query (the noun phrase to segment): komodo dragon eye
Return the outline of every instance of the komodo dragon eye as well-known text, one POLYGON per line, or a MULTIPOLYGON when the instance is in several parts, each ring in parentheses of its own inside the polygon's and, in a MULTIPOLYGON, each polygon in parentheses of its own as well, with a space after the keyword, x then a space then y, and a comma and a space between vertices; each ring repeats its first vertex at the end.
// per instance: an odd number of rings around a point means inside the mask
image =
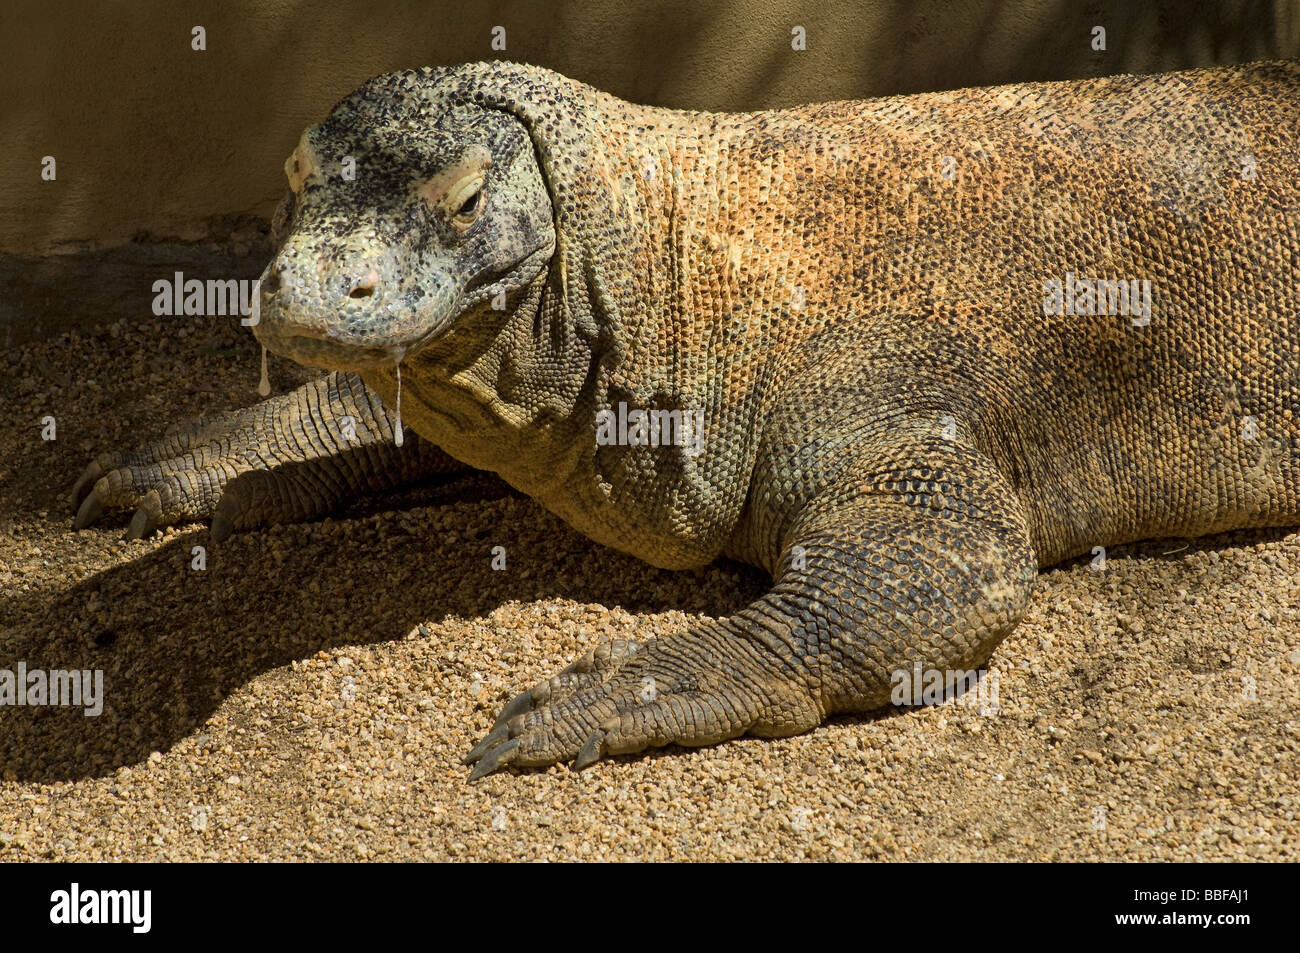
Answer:
POLYGON ((479 216, 482 206, 481 198, 483 185, 481 178, 466 185, 465 189, 459 190, 457 197, 464 194, 466 190, 472 190, 460 204, 452 223, 459 228, 468 228, 479 216))
POLYGON ((491 154, 483 146, 473 146, 458 160, 419 186, 417 191, 431 208, 441 212, 457 232, 467 231, 481 215, 485 205, 483 193, 488 170, 492 163, 491 154))

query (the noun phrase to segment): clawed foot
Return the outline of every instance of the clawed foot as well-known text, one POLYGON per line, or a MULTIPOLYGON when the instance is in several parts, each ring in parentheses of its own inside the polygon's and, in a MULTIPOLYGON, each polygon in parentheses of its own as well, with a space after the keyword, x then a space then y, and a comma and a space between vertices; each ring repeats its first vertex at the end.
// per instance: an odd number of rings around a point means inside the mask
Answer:
POLYGON ((186 422, 140 450, 102 453, 86 468, 73 489, 74 529, 84 529, 111 509, 136 508, 125 537, 144 538, 165 525, 211 519, 211 534, 218 542, 235 531, 314 518, 328 512, 357 494, 382 490, 425 474, 462 468, 425 442, 408 439, 405 449, 394 447, 388 420, 358 377, 333 373, 259 404, 186 422))
POLYGON ((213 419, 206 430, 176 431, 144 449, 132 452, 106 452, 87 465, 71 492, 71 505, 77 509, 72 528, 82 530, 97 521, 108 510, 136 507, 124 538, 131 539, 150 537, 160 526, 203 519, 212 515, 224 487, 238 471, 249 469, 250 465, 231 453, 223 426, 225 419, 213 419))
POLYGON ((506 705, 489 733, 463 760, 474 766, 468 780, 476 780, 508 766, 537 767, 570 760, 579 771, 608 755, 633 753, 668 744, 699 746, 717 743, 749 732, 769 736, 795 734, 809 729, 822 721, 822 713, 806 683, 789 672, 774 672, 759 650, 742 639, 721 640, 693 633, 670 639, 655 639, 641 644, 619 640, 602 644, 558 675, 515 697, 506 705))

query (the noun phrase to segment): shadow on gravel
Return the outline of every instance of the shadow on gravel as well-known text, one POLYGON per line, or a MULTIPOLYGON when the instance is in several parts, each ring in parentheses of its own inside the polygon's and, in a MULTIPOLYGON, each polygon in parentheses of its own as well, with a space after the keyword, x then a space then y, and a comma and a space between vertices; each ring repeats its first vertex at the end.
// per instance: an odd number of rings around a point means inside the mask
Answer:
MULTIPOLYGON (((637 612, 684 611, 723 615, 737 610, 762 593, 767 580, 759 570, 729 562, 718 564, 735 583, 725 598, 709 597, 698 572, 668 572, 592 543, 491 475, 475 474, 359 503, 344 513, 355 522, 297 524, 234 536, 216 545, 205 530, 188 532, 124 565, 99 574, 39 605, 40 596, 19 594, 7 602, 17 624, 0 635, 0 668, 103 670, 104 706, 99 717, 86 717, 80 708, 0 706, 0 771, 6 779, 48 783, 102 776, 168 748, 197 729, 229 694, 263 672, 338 646, 402 640, 423 622, 484 617, 501 604, 558 597, 637 612), (485 554, 503 536, 499 508, 446 505, 481 502, 517 498, 508 534, 512 572, 493 572, 485 554), (206 547, 208 568, 200 573, 190 568, 193 546, 206 547), (396 513, 370 526, 366 514, 396 513)), ((1111 548, 1110 558, 1159 559, 1191 589, 1224 581, 1189 557, 1198 553, 1276 540, 1293 531, 1263 528, 1192 540, 1156 540, 1111 548)), ((857 723, 889 716, 889 711, 835 717, 834 723, 857 723)), ((676 751, 671 746, 636 757, 661 757, 676 751)))
MULTIPOLYGON (((730 605, 704 605, 697 574, 662 571, 586 540, 536 505, 521 499, 508 537, 512 572, 492 572, 486 553, 501 534, 499 513, 488 507, 459 506, 382 518, 382 528, 302 523, 236 536, 216 545, 205 530, 185 533, 153 551, 64 591, 49 605, 24 604, 22 594, 8 602, 18 623, 0 639, 0 669, 14 669, 21 660, 29 670, 102 669, 104 702, 102 715, 87 718, 81 708, 0 707, 0 770, 7 779, 48 783, 106 775, 169 748, 201 725, 231 692, 263 672, 333 647, 401 640, 422 623, 452 617, 482 617, 504 603, 557 597, 639 611, 687 610, 723 614, 741 607, 763 589, 759 571, 732 564, 739 581, 730 605), (207 547, 207 569, 201 572, 189 568, 192 546, 207 547), (473 552, 473 558, 438 558, 431 550, 473 552), (533 559, 531 553, 563 554, 552 563, 533 559), (407 517, 420 524, 418 535, 402 528, 407 517)), ((443 487, 423 488, 350 509, 350 515, 442 502, 498 499, 518 495, 495 477, 477 474, 443 487)))
MULTIPOLYGON (((1190 581, 1205 579, 1206 570, 1188 558, 1196 554, 1214 552, 1232 548, 1245 548, 1279 541, 1300 531, 1300 527, 1263 527, 1227 531, 1217 534, 1193 538, 1156 538, 1105 547, 1107 560, 1119 559, 1130 560, 1135 565, 1144 561, 1157 561, 1167 566, 1170 573, 1182 573, 1190 581)), ((1091 553, 1085 553, 1044 569, 1043 573, 1086 566, 1095 559, 1091 553)))

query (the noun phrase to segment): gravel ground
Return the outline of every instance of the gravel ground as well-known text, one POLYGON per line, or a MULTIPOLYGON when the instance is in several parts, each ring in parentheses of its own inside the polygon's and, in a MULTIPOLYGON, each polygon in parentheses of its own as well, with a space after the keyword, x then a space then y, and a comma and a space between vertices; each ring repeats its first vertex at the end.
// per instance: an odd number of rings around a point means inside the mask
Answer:
MULTIPOLYGON (((67 709, 0 707, 0 860, 469 859, 950 859, 1119 860, 1300 859, 1300 607, 1300 535, 1279 531, 1114 548, 1102 572, 1082 560, 1043 574, 1026 619, 996 652, 997 713, 957 704, 839 720, 802 737, 613 759, 577 775, 565 767, 496 776, 470 787, 458 761, 513 692, 551 674, 603 636, 641 637, 735 610, 763 590, 761 573, 725 562, 694 573, 665 573, 593 544, 489 476, 423 489, 316 524, 286 526, 213 544, 203 526, 182 526, 148 542, 120 542, 127 515, 73 535, 66 494, 93 454, 119 442, 138 444, 178 417, 254 401, 258 351, 227 319, 178 319, 176 327, 109 326, 12 351, 0 390, 0 668, 103 669, 106 702, 99 718, 67 709), (507 570, 490 569, 492 546, 507 546, 507 570), (207 569, 191 569, 192 546, 207 547, 207 569), (40 419, 54 416, 58 439, 42 441, 40 419)), ((289 386, 297 370, 272 363, 277 386, 289 386)))

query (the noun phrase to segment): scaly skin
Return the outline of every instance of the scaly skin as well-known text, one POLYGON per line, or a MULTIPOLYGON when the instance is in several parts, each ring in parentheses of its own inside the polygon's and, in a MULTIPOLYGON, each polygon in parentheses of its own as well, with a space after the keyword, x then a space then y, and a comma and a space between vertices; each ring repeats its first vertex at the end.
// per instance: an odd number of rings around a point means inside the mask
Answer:
MULTIPOLYGON (((1300 127, 1300 68, 1290 63, 941 93, 730 116, 637 107, 539 68, 494 63, 379 77, 340 104, 291 156, 282 248, 263 276, 261 340, 275 351, 316 366, 356 372, 391 407, 401 361, 404 419, 422 438, 469 466, 495 471, 593 539, 667 568, 697 567, 725 554, 771 571, 772 591, 740 613, 664 638, 603 645, 552 679, 516 697, 470 757, 473 778, 508 765, 587 764, 606 754, 806 731, 832 714, 888 704, 894 672, 977 668, 1023 615, 1038 567, 1126 540, 1300 523, 1300 347, 1294 292, 1300 272, 1295 165, 1300 127), (1151 281, 1150 324, 1126 316, 1046 315, 1044 281, 1076 277, 1151 281), (596 414, 620 406, 703 411, 703 447, 599 445, 596 414), (337 174, 343 155, 357 161, 355 182, 337 174)), ((149 491, 154 475, 131 473, 112 503, 149 491)))
POLYGON ((212 536, 219 541, 234 531, 283 522, 303 521, 329 513, 358 495, 385 490, 432 474, 451 474, 468 469, 419 437, 410 433, 400 448, 395 446, 393 420, 355 373, 331 373, 293 391, 241 410, 177 426, 147 448, 127 453, 105 452, 88 466, 72 491, 76 530, 95 522, 107 508, 137 506, 125 537, 142 539, 164 524, 212 517, 212 536))

